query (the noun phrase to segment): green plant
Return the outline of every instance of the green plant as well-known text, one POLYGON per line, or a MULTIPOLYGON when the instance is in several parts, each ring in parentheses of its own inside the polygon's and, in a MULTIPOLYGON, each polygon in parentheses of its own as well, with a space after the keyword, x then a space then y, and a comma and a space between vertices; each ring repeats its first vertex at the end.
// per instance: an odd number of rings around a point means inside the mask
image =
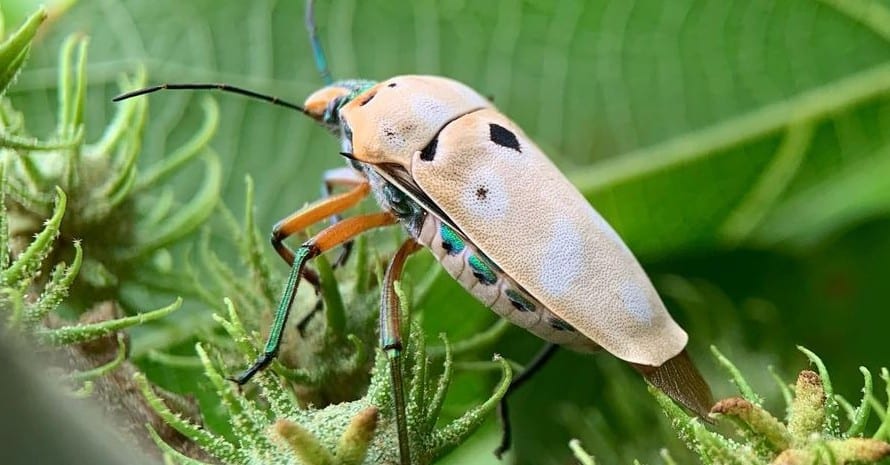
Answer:
MULTIPOLYGON (((86 306, 106 298, 116 298, 122 281, 137 279, 148 267, 157 268, 156 255, 197 229, 210 215, 218 198, 221 181, 220 161, 205 147, 215 130, 219 118, 217 105, 209 98, 202 102, 206 116, 203 126, 192 138, 159 162, 141 169, 137 168, 147 111, 147 100, 133 100, 118 106, 112 121, 94 143, 87 143, 85 113, 87 95, 87 38, 75 35, 68 37, 62 45, 59 61, 57 122, 54 133, 44 141, 28 134, 24 116, 5 99, 0 107, 0 141, 6 173, 7 205, 13 249, 38 229, 42 221, 50 215, 56 189, 67 193, 67 213, 58 229, 62 239, 57 246, 57 255, 70 255, 70 243, 75 238, 96 244, 84 256, 78 284, 83 290, 73 297, 86 306), (165 183, 169 177, 200 156, 205 162, 204 183, 189 201, 180 204, 165 183)), ((0 55, 0 96, 19 73, 30 49, 30 42, 46 14, 41 10, 5 42, 0 55)), ((134 79, 120 78, 119 85, 123 91, 143 86, 145 75, 139 71, 134 79)))
MULTIPOLYGON (((259 376, 257 382, 263 403, 244 397, 219 371, 210 355, 199 345, 197 350, 206 374, 227 410, 233 433, 233 439, 228 439, 200 428, 171 411, 154 392, 144 377, 138 375, 137 382, 153 407, 174 428, 199 445, 214 458, 226 464, 246 464, 253 463, 311 465, 398 463, 398 451, 391 397, 392 388, 385 356, 380 352, 366 395, 357 400, 329 405, 321 409, 299 407, 299 402, 288 388, 284 377, 268 372, 259 376)), ((451 380, 451 354, 446 341, 446 355, 442 373, 436 378, 427 375, 431 360, 427 356, 419 327, 414 326, 407 355, 412 361, 411 375, 408 381, 407 412, 414 464, 428 464, 468 438, 493 410, 509 385, 511 374, 510 364, 498 358, 504 376, 497 389, 485 403, 441 427, 437 427, 438 418, 451 380)), ((230 310, 228 320, 220 320, 228 333, 237 341, 246 341, 247 337, 232 303, 227 301, 230 310)), ((175 463, 194 464, 199 462, 178 452, 153 433, 157 443, 175 463)), ((251 360, 256 348, 245 353, 244 361, 251 360)))
MULTIPOLYGON (((65 218, 72 216, 70 197, 61 186, 49 187, 52 181, 44 175, 48 163, 59 155, 55 150, 70 150, 69 154, 81 151, 82 129, 74 108, 83 106, 83 98, 61 98, 63 122, 60 126, 58 140, 42 141, 31 138, 25 133, 22 114, 14 111, 6 99, 2 103, 2 120, 5 124, 0 129, 0 216, 0 288, 7 327, 33 335, 40 343, 56 346, 73 345, 95 340, 137 324, 165 316, 177 308, 180 302, 159 310, 132 317, 98 323, 53 327, 48 325, 50 315, 67 297, 84 263, 83 247, 80 240, 60 241, 74 250, 71 264, 59 263, 52 267, 46 278, 42 273, 59 241, 65 218), (46 218, 30 243, 23 241, 27 223, 18 212, 26 206, 34 207, 33 216, 46 218), (42 188, 51 189, 56 201, 43 199, 42 188), (44 168, 38 163, 37 154, 49 156, 41 158, 44 168)), ((34 34, 46 15, 40 10, 0 46, 0 95, 4 94, 26 60, 34 34)), ((70 161, 61 165, 64 173, 75 168, 70 161)), ((85 86, 82 74, 78 76, 79 90, 85 86)))
MULTIPOLYGON (((143 403, 127 394, 131 387, 119 375, 135 370, 126 357, 129 343, 124 330, 166 317, 179 308, 183 299, 158 309, 122 317, 119 302, 108 298, 116 296, 120 284, 110 269, 129 264, 188 232, 182 220, 202 221, 193 207, 188 218, 159 211, 155 219, 171 222, 147 242, 130 233, 137 192, 169 174, 165 172, 190 159, 204 143, 199 139, 172 160, 171 165, 153 170, 153 178, 137 177, 135 165, 145 103, 123 107, 97 144, 84 144, 83 110, 85 95, 85 39, 73 37, 66 41, 61 58, 59 120, 55 135, 43 141, 29 135, 25 125, 26 115, 13 107, 5 95, 24 64, 39 26, 47 17, 41 9, 0 45, 0 124, 0 309, 5 333, 30 341, 30 349, 41 353, 60 374, 60 383, 70 388, 76 397, 96 397, 120 432, 137 443, 142 435, 133 426, 156 420, 143 403), (72 72, 72 57, 76 48, 79 54, 77 72, 72 72)), ((213 205, 212 197, 192 201, 213 205)))
MULTIPOLYGON (((715 431, 702 424, 697 418, 691 417, 663 394, 650 387, 650 392, 659 402, 680 437, 698 456, 703 465, 844 465, 854 463, 877 463, 890 455, 890 418, 887 414, 887 406, 890 401, 890 372, 885 368, 881 368, 881 377, 886 386, 887 401, 882 403, 874 394, 871 371, 864 367, 860 367, 864 380, 861 399, 856 409, 843 397, 834 392, 829 374, 823 362, 812 352, 804 348, 799 348, 816 367, 818 372, 807 370, 801 371, 795 383, 791 388, 775 375, 775 379, 781 389, 786 407, 785 422, 781 421, 762 407, 763 401, 736 367, 716 349, 711 347, 719 363, 727 369, 741 396, 720 400, 712 409, 712 415, 736 428, 736 439, 715 431), (869 437, 864 434, 872 411, 876 412, 880 425, 869 437), (838 417, 840 406, 843 406, 847 428, 842 431, 838 417)), ((575 441, 571 445, 574 455, 584 465, 594 465, 594 459, 575 441)), ((669 465, 676 463, 667 452, 662 452, 663 461, 669 465)))
MULTIPOLYGON (((819 349, 831 366, 884 363, 888 264, 887 127, 887 8, 878 2, 841 2, 812 0, 701 2, 410 2, 334 0, 318 2, 319 23, 336 75, 381 78, 408 71, 454 77, 487 94, 534 138, 615 226, 654 277, 672 312, 689 332, 694 356, 710 343, 732 348, 743 369, 767 361, 787 368, 795 359, 789 340, 819 349), (667 276, 705 285, 711 292, 688 292, 686 306, 667 276), (859 335, 838 341, 842 331, 859 335)), ((33 147, 3 152, 35 160, 47 182, 35 184, 31 209, 10 201, 14 252, 25 250, 55 205, 55 184, 65 185, 70 207, 34 289, 49 281, 53 264, 75 262, 74 239, 82 239, 83 263, 63 316, 103 309, 130 314, 182 295, 183 311, 130 332, 129 353, 154 389, 196 394, 205 429, 233 441, 234 435, 193 347, 200 340, 220 373, 242 369, 244 353, 209 315, 229 315, 222 297, 230 297, 253 344, 261 339, 283 267, 256 236, 251 259, 239 261, 228 237, 242 230, 219 203, 248 208, 259 231, 317 195, 321 171, 341 164, 335 143, 308 121, 232 98, 219 98, 219 130, 209 139, 216 119, 197 95, 152 96, 150 117, 130 106, 132 124, 107 162, 122 169, 69 184, 43 164, 51 156, 62 166, 77 158, 71 143, 101 139, 110 104, 122 72, 132 81, 227 81, 296 100, 319 86, 302 29, 293 27, 302 14, 300 2, 116 1, 78 3, 46 28, 16 86, 6 89, 6 114, 28 121, 7 131, 33 147), (118 184, 118 205, 89 205, 92 192, 133 165, 142 180, 191 140, 202 147, 207 163, 184 163, 143 191, 118 184), (89 59, 68 36, 87 27, 92 38, 89 59), (255 199, 246 200, 238 179, 248 171, 257 177, 255 199), (180 233, 207 230, 195 246, 180 233), (197 185, 203 202, 188 202, 197 185), (127 158, 137 144, 139 161, 127 158), (56 108, 58 94, 70 103, 56 108)), ((671 440, 665 435, 635 433, 656 423, 653 403, 616 362, 560 354, 538 379, 514 397, 515 462, 552 465, 567 461, 566 438, 589 432, 629 457, 640 457, 671 440), (566 420, 568 411, 585 422, 566 420)), ((377 234, 364 241, 365 261, 334 272, 344 314, 335 310, 310 318, 308 338, 290 332, 277 371, 304 401, 320 404, 362 396, 373 361, 373 321, 376 263, 388 256, 389 235, 377 234), (333 392, 325 386, 352 376, 349 392, 333 392)), ((529 359, 539 341, 503 325, 486 333, 494 318, 443 274, 423 273, 431 258, 419 253, 405 279, 415 278, 410 306, 421 317, 428 340, 445 331, 455 343, 454 381, 442 410, 443 423, 488 400, 495 379, 467 369, 498 351, 517 361, 529 359), (485 347, 458 351, 470 337, 485 332, 485 347)), ((441 463, 487 464, 499 432, 490 423, 441 463)), ((294 307, 298 319, 315 307, 315 296, 301 293, 294 307)), ((111 336, 107 358, 85 367, 97 367, 118 354, 117 337, 111 336)), ((195 403, 168 400, 175 411, 197 411, 195 403)), ((834 382, 847 390, 856 378, 841 371, 834 382)), ((22 181, 21 161, 12 161, 7 176, 22 181)), ((156 424, 159 434, 179 451, 184 445, 156 424)), ((443 348, 429 348, 438 368, 443 348)))

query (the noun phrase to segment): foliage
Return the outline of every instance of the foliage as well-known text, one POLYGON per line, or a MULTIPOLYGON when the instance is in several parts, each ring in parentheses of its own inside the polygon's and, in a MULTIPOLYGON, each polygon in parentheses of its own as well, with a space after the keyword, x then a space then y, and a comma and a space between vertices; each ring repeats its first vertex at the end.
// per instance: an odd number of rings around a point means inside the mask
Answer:
MULTIPOLYGON (((118 292, 122 280, 138 278, 137 271, 154 264, 148 259, 195 230, 208 218, 217 202, 221 179, 219 161, 205 147, 215 130, 218 119, 218 107, 209 97, 202 102, 206 115, 203 127, 188 141, 164 159, 140 170, 137 166, 147 111, 146 100, 128 101, 119 106, 111 122, 94 143, 86 143, 87 38, 73 34, 64 40, 59 60, 57 120, 53 135, 44 140, 31 136, 24 124, 24 116, 5 100, 0 109, 0 141, 7 178, 9 230, 13 236, 13 251, 20 239, 31 235, 52 210, 53 195, 58 188, 66 192, 68 214, 57 230, 65 239, 78 238, 103 246, 90 248, 84 257, 79 282, 84 291, 75 298, 87 305, 118 292), (183 166, 202 154, 205 162, 204 183, 187 203, 178 204, 165 182, 183 166), (160 195, 153 195, 152 190, 161 191, 160 195)), ((4 47, 4 70, 0 79, 0 91, 4 92, 19 71, 30 48, 29 42, 45 14, 40 10, 4 47)), ((133 80, 121 76, 119 84, 123 91, 144 85, 144 72, 139 72, 133 80)), ((61 256, 66 254, 66 241, 58 245, 61 256)))
MULTIPOLYGON (((257 383, 264 403, 246 398, 218 370, 208 353, 199 344, 197 351, 207 376, 226 407, 235 439, 231 441, 200 428, 171 411, 154 392, 142 375, 138 375, 137 382, 151 404, 167 422, 222 463, 233 464, 264 463, 268 464, 321 465, 342 464, 346 465, 398 463, 399 453, 391 393, 392 389, 386 355, 378 351, 377 361, 367 394, 358 400, 329 405, 322 409, 301 409, 293 392, 286 387, 285 378, 266 372, 258 376, 257 383)), ((467 439, 493 410, 506 391, 511 379, 511 365, 498 358, 504 376, 497 389, 487 401, 444 426, 437 427, 439 413, 451 380, 451 355, 446 342, 446 356, 442 374, 437 378, 427 378, 430 361, 427 357, 420 328, 415 325, 405 356, 411 360, 411 375, 407 381, 407 412, 413 463, 427 464, 467 439)), ((246 340, 247 336, 233 305, 229 300, 229 318, 221 322, 231 337, 238 341, 246 340)), ((174 463, 191 464, 202 463, 178 452, 153 433, 158 444, 174 463)), ((244 361, 250 361, 256 349, 245 352, 244 361)))
MULTIPOLYGON (((42 141, 26 137, 23 131, 23 119, 4 101, 3 119, 6 123, 0 130, 0 156, 3 163, 0 167, 0 291, 7 327, 35 335, 40 342, 52 345, 68 345, 92 341, 137 324, 165 316, 178 307, 179 303, 134 317, 89 324, 79 324, 57 327, 47 327, 47 318, 67 297, 74 281, 83 265, 84 255, 80 240, 73 241, 74 256, 71 264, 59 263, 52 267, 48 279, 42 277, 42 272, 57 243, 66 213, 70 216, 69 195, 59 186, 54 187, 55 203, 48 205, 42 228, 27 246, 17 247, 15 233, 19 228, 15 215, 8 212, 9 205, 20 206, 34 200, 33 205, 43 204, 38 195, 28 190, 21 180, 9 175, 10 165, 20 169, 23 176, 36 176, 29 181, 45 180, 39 175, 40 167, 28 161, 34 153, 64 148, 79 151, 80 143, 78 123, 70 122, 64 124, 59 134, 73 137, 69 140, 42 141), (13 197, 11 202, 7 202, 7 194, 13 197)), ((8 85, 14 80, 25 61, 38 26, 47 17, 42 10, 31 16, 27 22, 0 46, 0 95, 4 94, 8 85)), ((63 99, 63 114, 72 114, 71 107, 82 106, 82 98, 73 100, 63 99)))
MULTIPOLYGON (((786 412, 784 423, 763 408, 761 398, 751 389, 750 384, 733 364, 713 348, 715 355, 727 369, 742 396, 725 398, 716 403, 712 410, 713 415, 736 428, 737 440, 706 428, 697 418, 691 417, 659 391, 650 387, 650 392, 658 401, 679 435, 690 449, 695 451, 703 465, 733 464, 742 465, 840 465, 852 463, 877 463, 890 455, 890 419, 887 415, 887 406, 890 401, 890 372, 885 368, 881 368, 881 377, 887 388, 887 401, 882 404, 873 393, 871 372, 864 367, 859 367, 865 379, 861 399, 855 410, 842 396, 835 394, 827 371, 821 359, 807 349, 800 348, 817 368, 818 373, 808 370, 801 371, 792 389, 782 381, 777 379, 785 398, 786 412), (880 424, 870 437, 863 436, 872 409, 878 412, 880 424), (844 405, 848 427, 843 432, 838 424, 838 403, 844 405)), ((583 465, 592 465, 596 462, 575 440, 571 445, 572 451, 583 465)), ((674 464, 670 454, 662 452, 665 464, 674 464)))
MULTIPOLYGON (((641 258, 675 316, 690 333, 693 357, 713 343, 726 348, 745 373, 771 362, 784 374, 795 369, 794 343, 815 348, 837 371, 835 389, 849 389, 858 378, 854 366, 886 364, 889 235, 888 62, 890 55, 887 6, 878 1, 587 2, 396 2, 320 0, 316 13, 335 76, 381 78, 401 73, 433 73, 457 78, 487 94, 552 156, 641 258)), ((197 396, 207 431, 234 442, 233 428, 194 348, 199 340, 219 373, 236 371, 263 333, 283 268, 255 233, 317 196, 322 171, 340 164, 335 142, 301 117, 227 96, 216 105, 198 94, 160 95, 139 99, 111 108, 110 97, 141 82, 224 81, 299 100, 320 85, 302 29, 302 2, 111 1, 78 3, 41 31, 28 67, 4 94, 2 136, 20 147, 4 146, 12 250, 23 251, 56 210, 56 184, 68 195, 68 208, 39 274, 32 275, 38 289, 52 282, 52 263, 75 263, 75 239, 82 240, 82 265, 65 306, 78 313, 108 298, 130 313, 182 295, 184 309, 161 322, 134 329, 128 349, 158 393, 161 386, 197 396), (249 337, 234 342, 209 315, 229 313, 222 297, 231 298, 249 337), (242 206, 250 213, 242 229, 222 205, 242 206), (245 197, 240 179, 249 172, 257 179, 256 191, 245 197), (91 34, 89 58, 84 44, 83 31, 91 34)), ((560 464, 572 459, 565 440, 577 436, 606 463, 629 462, 633 456, 652 463, 662 445, 686 463, 635 375, 613 360, 560 353, 539 377, 514 396, 515 463, 560 464)), ((292 332, 274 376, 290 376, 298 394, 318 405, 359 398, 370 375, 376 268, 390 254, 391 235, 377 234, 366 239, 364 258, 334 272, 346 325, 332 337, 327 328, 339 305, 309 320, 308 340, 292 332), (325 386, 350 385, 349 392, 332 392, 325 386)), ((445 275, 425 272, 430 256, 413 258, 405 283, 428 340, 445 331, 455 343, 454 381, 442 408, 443 424, 489 399, 495 379, 472 369, 496 350, 517 361, 530 358, 539 341, 501 325, 465 350, 467 338, 491 328, 493 317, 445 275)), ((499 434, 492 421, 440 463, 487 464, 499 434)), ((300 319, 315 307, 316 297, 302 291, 293 307, 300 319)), ((324 445, 332 452, 348 421, 324 445)), ((19 0, 3 0, 3 12, 18 11, 19 0)), ((0 55, 20 68, 24 53, 0 55)), ((442 347, 429 347, 430 356, 441 361, 442 347)), ((705 377, 717 380, 714 367, 704 364, 705 377)))
MULTIPOLYGON (((294 325, 288 333, 288 352, 302 354, 299 358, 285 356, 257 379, 258 392, 241 392, 220 372, 218 360, 237 360, 237 365, 225 363, 230 373, 255 360, 263 343, 256 331, 266 329, 258 324, 277 304, 268 294, 274 286, 260 250, 253 218, 253 182, 248 176, 244 227, 239 227, 232 214, 222 209, 247 276, 239 276, 206 246, 206 236, 199 247, 202 272, 189 269, 184 279, 196 286, 211 305, 214 293, 197 276, 222 289, 236 289, 236 300, 225 299, 214 318, 226 332, 226 339, 215 338, 217 357, 211 357, 200 343, 196 348, 204 373, 227 410, 226 415, 234 440, 206 431, 171 411, 154 392, 143 374, 137 375, 136 382, 160 416, 184 436, 192 440, 217 460, 227 464, 266 463, 297 464, 369 463, 398 463, 398 449, 391 395, 392 389, 387 356, 378 350, 376 358, 367 355, 375 350, 378 301, 374 287, 361 278, 368 251, 360 246, 355 250, 354 265, 330 286, 322 286, 322 296, 301 294, 303 307, 313 307, 310 301, 325 302, 324 318, 314 318, 315 311, 310 312, 305 323, 294 325), (352 308, 348 314, 343 312, 343 304, 352 308), (245 320, 254 328, 249 332, 245 327, 245 320)), ((407 420, 414 463, 428 464, 462 442, 481 425, 507 390, 513 368, 497 356, 503 377, 494 393, 482 404, 440 426, 439 416, 453 375, 452 352, 447 340, 428 355, 421 327, 413 325, 404 355, 411 375, 406 381, 407 420), (433 377, 433 359, 443 362, 441 372, 433 377)), ((175 463, 199 463, 193 458, 184 456, 154 434, 156 441, 175 463)), ((408 300, 399 283, 397 289, 404 303, 408 300)), ((322 279, 334 279, 330 272, 322 272, 322 279)), ((462 347, 472 346, 475 341, 465 341, 462 347)), ((157 361, 163 365, 168 359, 161 357, 157 361)), ((406 305, 401 312, 409 313, 406 305)))

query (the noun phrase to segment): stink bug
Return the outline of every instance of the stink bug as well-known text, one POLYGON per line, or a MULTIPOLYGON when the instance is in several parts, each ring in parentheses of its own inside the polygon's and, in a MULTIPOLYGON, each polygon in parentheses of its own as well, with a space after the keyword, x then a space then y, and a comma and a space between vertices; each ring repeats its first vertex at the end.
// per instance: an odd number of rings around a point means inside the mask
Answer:
MULTIPOLYGON (((710 390, 684 350, 689 336, 673 321, 641 266, 621 238, 524 132, 486 98, 462 83, 440 76, 402 75, 380 82, 361 80, 332 81, 316 32, 311 0, 307 2, 306 21, 317 66, 327 86, 310 95, 302 106, 225 84, 165 84, 116 96, 116 101, 164 89, 215 89, 237 93, 294 109, 313 119, 339 137, 348 166, 328 172, 326 186, 348 186, 349 191, 326 198, 280 221, 273 229, 271 241, 278 254, 292 266, 263 355, 234 380, 242 385, 275 358, 300 278, 314 279, 304 267, 309 260, 371 229, 401 223, 409 236, 389 263, 381 290, 380 343, 390 356, 402 464, 410 464, 401 377, 398 299, 393 288, 409 255, 426 246, 453 277, 493 311, 551 343, 584 352, 604 350, 631 364, 646 380, 703 418, 713 403, 710 390), (285 238, 331 217, 339 220, 293 251, 283 242, 285 238), (341 219, 337 216, 373 192, 383 212, 341 219)), ((499 453, 510 444, 507 428, 499 453)), ((526 380, 529 371, 514 380, 514 387, 526 380)), ((553 351, 549 347, 537 361, 544 361, 553 351)))

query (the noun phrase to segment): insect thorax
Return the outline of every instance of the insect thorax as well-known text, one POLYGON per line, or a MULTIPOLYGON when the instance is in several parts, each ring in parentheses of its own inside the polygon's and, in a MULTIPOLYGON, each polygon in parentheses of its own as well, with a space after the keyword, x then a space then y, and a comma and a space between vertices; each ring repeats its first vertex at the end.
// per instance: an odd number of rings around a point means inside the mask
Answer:
POLYGON ((395 215, 413 238, 418 238, 425 219, 428 214, 424 208, 395 186, 378 174, 369 165, 358 164, 357 168, 362 170, 368 179, 376 199, 381 208, 390 212, 395 215))

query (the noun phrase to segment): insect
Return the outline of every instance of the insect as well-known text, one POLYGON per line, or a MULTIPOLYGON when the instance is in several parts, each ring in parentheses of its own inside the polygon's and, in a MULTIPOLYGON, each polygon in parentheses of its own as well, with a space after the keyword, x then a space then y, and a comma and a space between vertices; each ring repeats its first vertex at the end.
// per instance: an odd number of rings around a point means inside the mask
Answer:
MULTIPOLYGON (((684 349, 689 338, 668 313, 642 267, 620 237, 515 122, 503 115, 492 102, 466 85, 440 76, 400 75, 381 82, 332 79, 314 25, 312 0, 307 2, 306 19, 316 63, 326 85, 298 105, 226 84, 164 84, 116 96, 116 101, 165 89, 216 89, 256 98, 302 112, 339 137, 348 166, 327 172, 324 180, 329 192, 333 186, 346 186, 348 191, 324 199, 285 218, 273 227, 271 243, 291 269, 263 354, 235 380, 242 385, 275 358, 299 281, 310 277, 305 266, 314 257, 350 241, 365 231, 401 223, 409 236, 395 254, 387 269, 381 291, 380 342, 390 359, 401 463, 410 464, 401 374, 398 299, 393 288, 409 255, 426 246, 455 279, 492 310, 552 344, 536 361, 546 360, 555 344, 586 353, 602 350, 630 363, 649 382, 703 418, 713 403, 710 390, 684 349), (283 242, 288 237, 331 217, 339 220, 294 250, 283 242), (383 211, 340 219, 338 215, 372 193, 383 211)), ((513 382, 517 388, 541 363, 535 363, 513 382)), ((508 427, 499 452, 509 446, 508 427)))

